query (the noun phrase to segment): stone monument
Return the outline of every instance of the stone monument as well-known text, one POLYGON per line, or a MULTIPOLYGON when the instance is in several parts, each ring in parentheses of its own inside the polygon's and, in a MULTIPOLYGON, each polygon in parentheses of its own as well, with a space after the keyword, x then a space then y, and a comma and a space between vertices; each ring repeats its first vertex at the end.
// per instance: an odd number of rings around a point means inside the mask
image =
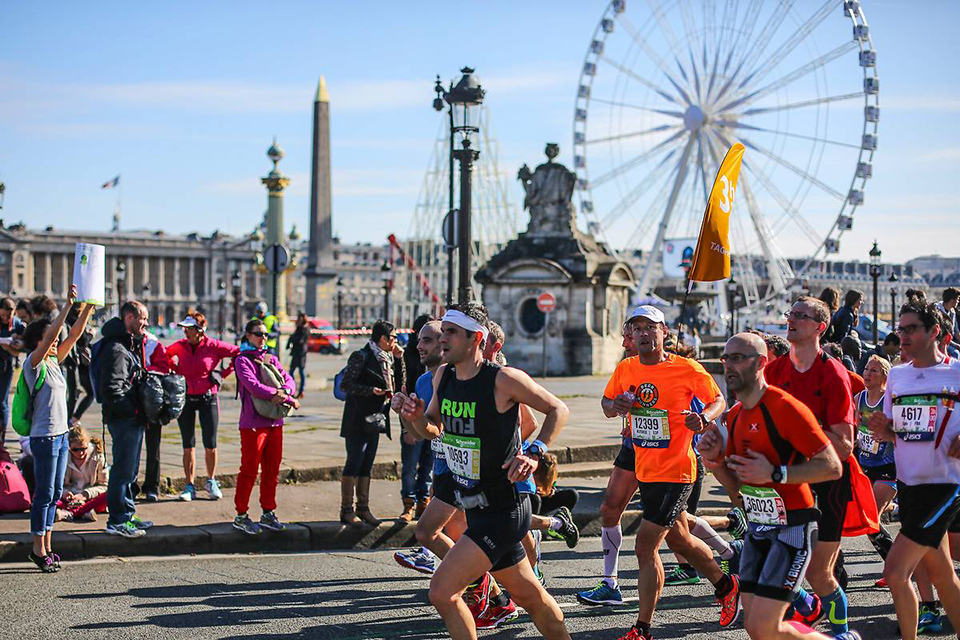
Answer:
POLYGON ((636 283, 632 269, 603 243, 578 229, 572 197, 576 183, 575 173, 553 160, 559 155, 559 145, 550 142, 546 147, 547 161, 532 171, 524 164, 517 175, 525 190, 524 208, 531 214, 528 228, 488 261, 474 277, 483 287, 483 301, 493 318, 502 324, 506 335, 505 354, 511 364, 538 375, 543 372, 545 355, 548 375, 586 375, 613 371, 622 354, 620 330, 636 283), (556 308, 547 315, 539 311, 536 298, 546 291, 556 297, 556 308))

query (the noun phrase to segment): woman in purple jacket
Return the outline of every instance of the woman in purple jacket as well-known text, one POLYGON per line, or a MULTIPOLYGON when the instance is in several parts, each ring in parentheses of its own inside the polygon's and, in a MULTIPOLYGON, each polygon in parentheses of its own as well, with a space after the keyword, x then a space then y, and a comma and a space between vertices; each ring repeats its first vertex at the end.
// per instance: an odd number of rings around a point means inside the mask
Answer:
POLYGON ((255 407, 254 398, 270 401, 274 404, 287 404, 298 410, 299 404, 295 397, 296 386, 290 374, 283 369, 279 359, 266 351, 267 329, 261 320, 253 319, 246 326, 245 343, 235 361, 235 372, 241 404, 239 427, 241 438, 241 463, 237 481, 235 503, 237 514, 232 527, 248 534, 258 534, 262 528, 280 532, 286 528, 275 515, 276 503, 276 491, 282 454, 282 434, 283 418, 272 418, 261 415, 255 407), (258 474, 261 470, 260 503, 263 513, 258 523, 254 523, 247 514, 250 496, 258 474), (262 363, 272 363, 283 377, 283 385, 277 388, 264 384, 259 376, 262 363))

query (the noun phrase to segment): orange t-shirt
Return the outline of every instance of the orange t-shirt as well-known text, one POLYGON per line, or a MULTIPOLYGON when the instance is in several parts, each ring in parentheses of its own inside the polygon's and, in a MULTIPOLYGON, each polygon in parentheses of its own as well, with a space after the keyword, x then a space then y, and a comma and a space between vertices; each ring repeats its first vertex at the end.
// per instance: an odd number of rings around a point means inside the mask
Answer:
MULTIPOLYGON (((729 411, 726 418, 728 432, 733 432, 727 443, 727 454, 745 455, 748 449, 762 455, 775 466, 792 464, 797 453, 808 459, 830 446, 830 442, 824 433, 812 411, 800 401, 781 389, 770 385, 757 405, 751 409, 745 409, 739 401, 729 411), (792 449, 792 453, 786 456, 773 444, 761 406, 765 407, 781 440, 790 445, 783 450, 792 449)), ((755 486, 775 489, 783 500, 787 512, 814 508, 815 502, 809 484, 764 484, 755 486)))
POLYGON ((851 389, 852 396, 856 396, 860 392, 865 390, 865 383, 863 379, 859 374, 852 372, 848 370, 847 372, 850 379, 851 389))
POLYGON ((696 361, 667 353, 667 359, 655 365, 643 365, 636 356, 621 360, 607 385, 604 394, 609 400, 633 389, 636 399, 630 415, 631 438, 635 451, 635 468, 637 479, 642 482, 693 483, 696 479, 696 458, 691 446, 694 433, 685 426, 684 410, 690 411, 694 397, 707 406, 722 394, 712 376, 696 361))

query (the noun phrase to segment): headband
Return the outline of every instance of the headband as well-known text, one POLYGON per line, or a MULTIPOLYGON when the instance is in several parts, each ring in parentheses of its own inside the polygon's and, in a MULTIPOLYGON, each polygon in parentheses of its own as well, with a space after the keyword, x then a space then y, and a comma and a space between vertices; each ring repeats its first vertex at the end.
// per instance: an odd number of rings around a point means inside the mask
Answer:
POLYGON ((458 326, 469 332, 475 332, 480 333, 484 342, 488 337, 489 331, 487 327, 483 325, 474 319, 459 311, 455 310, 447 310, 441 320, 443 322, 449 322, 458 326))

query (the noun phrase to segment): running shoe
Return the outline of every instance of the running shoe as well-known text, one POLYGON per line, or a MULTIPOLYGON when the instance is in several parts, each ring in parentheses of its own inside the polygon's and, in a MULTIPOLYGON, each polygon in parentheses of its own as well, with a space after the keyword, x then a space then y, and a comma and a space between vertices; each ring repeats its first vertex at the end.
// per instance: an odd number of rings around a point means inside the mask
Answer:
POLYGON ((539 566, 541 562, 542 554, 541 550, 542 534, 541 530, 531 530, 530 532, 533 538, 535 546, 536 563, 535 564, 539 566))
POLYGON ((623 597, 621 591, 618 586, 610 586, 606 580, 601 580, 596 587, 588 590, 582 591, 576 594, 577 599, 582 603, 588 605, 618 605, 623 604, 623 597))
POLYGON ((130 523, 131 523, 139 529, 144 531, 153 527, 154 523, 151 521, 142 520, 138 515, 134 514, 130 519, 130 523))
POLYGON ((886 579, 882 577, 874 583, 874 587, 877 588, 888 588, 888 585, 886 579))
POLYGON ((839 635, 834 636, 834 640, 862 640, 862 636, 857 632, 852 630, 848 630, 848 631, 840 633, 839 635))
POLYGON ((644 635, 640 633, 638 629, 634 625, 629 631, 626 635, 622 636, 619 640, 651 640, 652 636, 644 635))
POLYGON ((481 580, 474 584, 468 587, 462 596, 475 620, 479 618, 484 613, 488 607, 489 603, 490 583, 491 577, 489 573, 485 573, 481 580))
POLYGON ((196 489, 193 484, 188 484, 184 489, 179 496, 179 500, 184 501, 193 501, 196 497, 196 489))
POLYGON ((218 482, 215 478, 209 478, 206 483, 206 490, 211 500, 217 500, 222 499, 223 495, 222 491, 218 482))
POLYGON ((791 607, 788 611, 792 611, 788 619, 794 622, 799 622, 812 628, 816 623, 824 614, 820 598, 815 594, 811 594, 814 599, 814 607, 812 612, 808 615, 804 615, 798 611, 795 607, 791 607))
POLYGON ((273 511, 267 511, 262 514, 259 521, 260 528, 278 532, 286 530, 286 526, 281 522, 273 511))
POLYGON ((519 617, 516 605, 511 598, 505 606, 490 605, 481 615, 477 617, 475 621, 477 629, 489 629, 496 628, 502 624, 513 620, 519 617))
POLYGON ((740 560, 742 554, 743 542, 742 540, 734 540, 730 545, 734 553, 733 557, 727 560, 720 559, 719 565, 723 573, 728 575, 739 574, 740 560))
POLYGON ((427 549, 421 547, 407 552, 399 551, 394 554, 394 558, 400 565, 425 574, 433 574, 436 569, 436 556, 427 549))
POLYGON ((147 502, 154 503, 159 502, 159 495, 155 492, 147 492, 144 497, 144 500, 147 502))
POLYGON ((535 576, 542 587, 546 588, 546 581, 545 576, 540 568, 540 563, 534 565, 533 570, 535 576))
POLYGON ((719 624, 723 629, 734 624, 738 619, 742 609, 741 604, 740 583, 737 575, 728 576, 733 583, 733 588, 725 595, 717 599, 721 607, 719 624))
POLYGON ((736 507, 726 514, 730 524, 728 532, 734 540, 742 540, 744 537, 748 529, 747 521, 743 510, 738 507, 736 507))
POLYGON ((574 522, 572 514, 568 508, 564 506, 559 509, 554 516, 561 521, 562 525, 558 532, 566 543, 568 548, 572 549, 576 547, 578 543, 580 535, 579 529, 574 522))
POLYGON ((670 573, 666 575, 664 585, 667 586, 692 585, 700 584, 702 580, 695 569, 688 570, 683 567, 678 565, 670 573))
POLYGON ((260 533, 260 526, 252 521, 247 514, 237 515, 232 523, 232 527, 243 533, 250 535, 256 535, 260 533))
POLYGON ((109 523, 106 525, 105 532, 109 535, 117 535, 129 538, 137 538, 145 535, 146 531, 137 527, 134 523, 129 521, 121 524, 115 525, 109 523))
POLYGON ((943 628, 942 616, 928 607, 922 605, 920 612, 918 623, 917 633, 922 635, 935 634, 942 632, 943 628))

